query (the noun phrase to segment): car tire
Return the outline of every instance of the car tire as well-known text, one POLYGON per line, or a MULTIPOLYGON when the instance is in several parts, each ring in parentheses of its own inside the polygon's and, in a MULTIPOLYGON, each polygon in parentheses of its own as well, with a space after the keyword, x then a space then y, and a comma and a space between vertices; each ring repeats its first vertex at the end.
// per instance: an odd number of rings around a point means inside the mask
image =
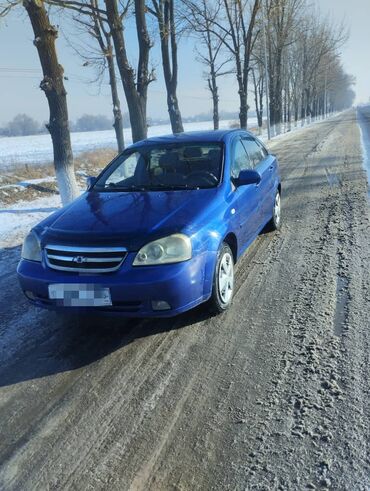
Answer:
POLYGON ((232 301, 234 290, 234 263, 233 254, 228 244, 223 242, 218 252, 214 276, 213 281, 213 285, 211 297, 209 301, 209 308, 212 313, 217 314, 221 313, 228 309, 232 301))
POLYGON ((273 210, 272 218, 268 224, 268 230, 272 231, 279 230, 280 230, 281 226, 281 195, 279 190, 277 190, 275 196, 273 210))

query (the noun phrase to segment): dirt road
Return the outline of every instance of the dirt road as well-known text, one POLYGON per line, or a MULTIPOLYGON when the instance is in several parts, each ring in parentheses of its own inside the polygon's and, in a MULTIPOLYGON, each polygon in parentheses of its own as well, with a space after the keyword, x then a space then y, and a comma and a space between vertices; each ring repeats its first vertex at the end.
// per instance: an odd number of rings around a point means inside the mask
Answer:
POLYGON ((296 490, 305 489, 370 490, 370 288, 370 227, 366 184, 355 112, 351 111, 274 142, 270 147, 278 154, 282 167, 284 226, 280 233, 261 235, 238 265, 236 295, 230 312, 209 319, 201 308, 173 320, 121 320, 65 318, 29 307, 18 288, 15 271, 20 248, 8 249, 2 254, 0 352, 0 489, 114 489, 129 490, 263 489, 296 490))

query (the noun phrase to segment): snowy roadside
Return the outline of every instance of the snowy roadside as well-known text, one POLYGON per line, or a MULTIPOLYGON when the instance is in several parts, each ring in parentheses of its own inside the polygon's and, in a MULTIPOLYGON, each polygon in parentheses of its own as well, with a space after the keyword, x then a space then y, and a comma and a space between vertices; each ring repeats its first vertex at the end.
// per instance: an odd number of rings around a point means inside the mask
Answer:
POLYGON ((36 199, 28 202, 25 201, 17 203, 16 205, 0 209, 0 249, 6 247, 19 245, 23 241, 24 237, 28 230, 61 206, 59 194, 36 199))
MULTIPOLYGON (((28 201, 20 201, 13 205, 0 208, 0 249, 21 244, 28 231, 39 222, 61 206, 59 194, 45 197, 41 197, 28 201)), ((328 120, 318 120, 304 126, 297 125, 297 127, 292 127, 290 131, 286 132, 274 137, 271 141, 272 150, 275 142, 292 137, 296 137, 302 132, 313 125, 328 120)), ((30 181, 23 181, 17 185, 22 188, 26 188, 30 181)), ((260 136, 263 140, 267 139, 267 134, 265 130, 260 136)), ((171 129, 168 126, 167 132, 171 129)), ((36 181, 42 181, 42 179, 36 181)))
POLYGON ((364 158, 364 167, 367 172, 367 178, 369 190, 369 198, 370 196, 370 105, 365 107, 359 107, 357 110, 357 120, 361 135, 362 150, 364 158))

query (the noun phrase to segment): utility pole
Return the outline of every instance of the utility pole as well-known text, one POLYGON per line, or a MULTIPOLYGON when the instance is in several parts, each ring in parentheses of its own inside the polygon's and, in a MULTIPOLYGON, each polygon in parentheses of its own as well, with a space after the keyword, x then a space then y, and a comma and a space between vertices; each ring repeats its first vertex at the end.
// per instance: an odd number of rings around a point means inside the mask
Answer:
POLYGON ((264 58, 264 74, 265 78, 266 96, 266 106, 267 124, 267 128, 268 140, 272 139, 271 138, 270 116, 269 99, 269 81, 268 77, 267 58, 267 54, 266 31, 266 22, 265 17, 264 0, 261 0, 262 11, 263 33, 264 58))

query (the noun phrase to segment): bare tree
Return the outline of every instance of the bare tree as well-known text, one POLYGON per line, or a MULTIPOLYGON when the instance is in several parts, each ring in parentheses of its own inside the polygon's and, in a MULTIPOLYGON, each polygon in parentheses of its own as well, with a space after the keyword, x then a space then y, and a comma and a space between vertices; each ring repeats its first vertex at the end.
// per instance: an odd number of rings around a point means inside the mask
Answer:
POLYGON ((336 27, 330 23, 320 15, 319 11, 310 6, 305 0, 264 0, 267 14, 266 24, 267 36, 270 107, 271 123, 279 134, 282 121, 290 128, 293 115, 296 122, 300 116, 303 125, 306 120, 324 113, 325 100, 327 89, 327 68, 325 69, 332 57, 336 57, 338 48, 346 39, 346 30, 343 25, 336 27))
POLYGON ((203 10, 197 1, 191 2, 192 9, 196 11, 200 16, 206 16, 209 22, 206 29, 211 31, 223 44, 230 54, 235 65, 234 72, 237 80, 240 105, 239 116, 241 128, 247 128, 248 110, 248 83, 250 68, 252 49, 257 36, 254 29, 260 0, 217 0, 216 6, 217 16, 208 16, 208 9, 203 10))
MULTIPOLYGON (((82 27, 83 31, 93 38, 97 46, 97 49, 86 46, 75 49, 85 61, 84 65, 95 65, 98 69, 98 75, 97 80, 101 81, 107 68, 108 71, 109 81, 111 92, 114 122, 113 126, 115 130, 118 150, 119 153, 123 151, 124 147, 123 123, 122 118, 121 105, 118 93, 117 81, 115 69, 114 51, 112 43, 112 35, 98 8, 98 4, 97 0, 89 0, 92 8, 87 16, 75 15, 74 20, 82 27)), ((124 12, 128 11, 128 5, 127 3, 124 12)))
POLYGON ((251 70, 253 83, 254 93, 255 107, 259 132, 262 133, 263 121, 263 109, 264 107, 263 100, 265 89, 265 82, 264 78, 263 67, 258 67, 257 69, 254 65, 251 70))
POLYGON ((256 36, 253 37, 256 18, 259 7, 259 0, 253 0, 251 6, 246 2, 239 0, 222 0, 223 4, 223 8, 226 18, 226 22, 224 27, 219 22, 215 23, 228 35, 223 38, 223 42, 230 51, 233 56, 235 63, 235 70, 238 86, 238 91, 240 103, 240 110, 239 115, 241 128, 247 128, 248 110, 248 105, 247 101, 248 95, 248 85, 251 57, 252 49, 256 36), (249 16, 249 21, 246 17, 249 16))
POLYGON ((285 48, 294 42, 298 35, 300 18, 298 14, 302 11, 304 4, 304 0, 281 0, 277 2, 273 0, 263 0, 266 2, 267 22, 267 33, 269 69, 270 118, 271 124, 275 126, 279 134, 280 126, 283 119, 283 57, 285 48))
POLYGON ((70 9, 76 11, 81 15, 91 16, 92 11, 98 13, 101 19, 108 23, 110 34, 112 38, 115 51, 116 59, 127 103, 132 133, 132 138, 134 142, 147 138, 147 98, 148 86, 155 78, 154 70, 149 70, 149 53, 152 45, 148 31, 146 19, 147 8, 144 0, 133 0, 132 4, 136 27, 138 46, 138 59, 136 71, 129 60, 124 33, 124 22, 128 10, 131 6, 131 2, 123 3, 117 0, 104 0, 105 9, 100 2, 93 5, 90 0, 46 0, 49 4, 70 9))
POLYGON ((37 49, 43 72, 43 79, 40 85, 48 100, 50 115, 47 127, 51 135, 53 146, 55 171, 62 202, 64 206, 77 197, 79 193, 74 172, 74 167, 70 136, 66 92, 63 80, 63 67, 59 64, 55 44, 58 33, 57 28, 50 23, 49 17, 42 0, 24 0, 23 4, 26 10, 34 32, 34 44, 37 49))
POLYGON ((148 7, 148 11, 157 18, 160 39, 163 71, 167 94, 167 105, 172 129, 173 133, 183 132, 183 127, 180 109, 179 108, 177 93, 178 69, 177 42, 177 38, 175 16, 175 0, 152 0, 153 9, 148 7))
POLYGON ((132 133, 132 137, 134 142, 147 138, 147 94, 148 86, 155 78, 154 71, 149 71, 149 52, 152 46, 147 27, 146 18, 146 6, 144 0, 134 0, 134 9, 139 53, 136 73, 131 65, 128 58, 122 22, 123 16, 118 7, 117 0, 105 0, 107 20, 110 28, 115 48, 117 63, 121 77, 129 112, 132 133))
POLYGON ((196 46, 197 59, 206 67, 205 77, 207 81, 207 85, 212 97, 213 119, 213 126, 215 130, 219 128, 219 101, 218 84, 217 79, 222 76, 232 73, 229 64, 231 60, 230 56, 224 57, 224 44, 223 39, 225 36, 225 32, 219 32, 217 36, 213 33, 215 29, 214 22, 217 18, 219 11, 213 4, 206 0, 200 0, 197 2, 189 1, 185 1, 185 8, 183 15, 188 25, 188 30, 198 38, 200 42, 200 47, 196 46))

